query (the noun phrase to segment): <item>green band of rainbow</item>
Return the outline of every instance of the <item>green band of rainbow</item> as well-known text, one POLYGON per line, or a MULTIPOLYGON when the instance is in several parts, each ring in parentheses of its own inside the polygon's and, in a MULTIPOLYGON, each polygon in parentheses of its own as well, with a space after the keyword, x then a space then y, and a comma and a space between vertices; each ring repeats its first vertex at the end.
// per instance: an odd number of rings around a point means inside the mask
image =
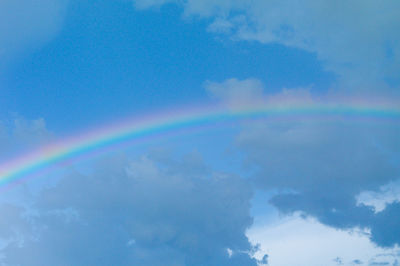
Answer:
POLYGON ((394 119, 397 124, 400 117, 400 105, 384 102, 373 104, 360 101, 348 103, 302 103, 277 103, 259 104, 255 106, 243 105, 239 108, 231 109, 219 106, 206 106, 198 108, 184 108, 124 120, 118 123, 112 123, 105 126, 53 142, 31 152, 4 162, 0 163, 0 187, 21 180, 25 177, 55 163, 85 154, 89 154, 105 147, 110 147, 119 143, 146 136, 204 124, 210 124, 243 119, 262 117, 286 117, 290 116, 299 117, 359 117, 379 119, 394 119))

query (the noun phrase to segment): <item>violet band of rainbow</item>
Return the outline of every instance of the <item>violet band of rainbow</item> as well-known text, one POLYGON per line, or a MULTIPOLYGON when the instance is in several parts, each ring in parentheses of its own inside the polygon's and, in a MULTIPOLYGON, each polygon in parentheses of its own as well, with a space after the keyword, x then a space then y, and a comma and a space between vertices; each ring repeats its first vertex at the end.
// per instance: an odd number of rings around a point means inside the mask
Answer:
POLYGON ((226 121, 231 121, 267 117, 327 117, 387 119, 393 119, 397 124, 400 119, 400 105, 395 103, 382 101, 375 103, 360 101, 352 101, 344 103, 292 103, 284 102, 250 105, 243 104, 236 108, 228 108, 224 106, 206 106, 190 108, 182 108, 126 119, 116 123, 112 123, 52 142, 35 150, 0 163, 0 187, 20 180, 27 176, 55 163, 84 154, 94 152, 101 148, 116 145, 122 142, 149 135, 156 134, 204 124, 220 123, 226 121))

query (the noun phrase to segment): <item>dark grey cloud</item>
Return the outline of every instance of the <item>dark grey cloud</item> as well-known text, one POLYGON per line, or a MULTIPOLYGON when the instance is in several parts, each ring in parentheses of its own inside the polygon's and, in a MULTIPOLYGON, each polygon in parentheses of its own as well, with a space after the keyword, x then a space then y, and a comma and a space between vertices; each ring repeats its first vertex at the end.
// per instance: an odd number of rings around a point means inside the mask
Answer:
POLYGON ((20 237, 19 241, 11 241, 3 251, 6 265, 258 265, 249 255, 257 249, 250 244, 245 234, 246 229, 253 223, 249 213, 252 191, 249 185, 237 177, 214 173, 199 175, 193 175, 190 164, 199 165, 198 156, 189 156, 180 167, 170 167, 147 157, 131 162, 121 157, 102 161, 91 175, 72 173, 61 180, 55 187, 44 190, 30 208, 30 213, 26 214, 26 210, 12 210, 13 214, 5 227, 3 237, 12 238, 16 235, 20 237))
POLYGON ((398 136, 400 128, 395 124, 389 125, 376 121, 360 122, 343 120, 322 122, 318 121, 274 122, 258 124, 244 130, 238 139, 238 144, 247 154, 247 162, 254 165, 259 169, 254 179, 257 187, 267 189, 277 189, 283 192, 273 197, 270 202, 284 213, 292 213, 298 211, 315 217, 324 224, 343 229, 358 227, 371 229, 371 240, 382 246, 392 246, 400 243, 400 237, 394 224, 398 223, 399 211, 396 203, 387 206, 385 210, 376 214, 373 207, 358 203, 356 199, 357 195, 364 191, 378 191, 380 187, 400 177, 399 167, 396 163, 399 157, 392 149, 398 146, 398 136), (386 139, 391 135, 393 139, 386 139))
POLYGON ((396 244, 400 244, 400 202, 394 202, 387 205, 384 210, 376 214, 371 224, 371 236, 373 241, 377 243, 381 246, 388 247, 394 246, 396 244))

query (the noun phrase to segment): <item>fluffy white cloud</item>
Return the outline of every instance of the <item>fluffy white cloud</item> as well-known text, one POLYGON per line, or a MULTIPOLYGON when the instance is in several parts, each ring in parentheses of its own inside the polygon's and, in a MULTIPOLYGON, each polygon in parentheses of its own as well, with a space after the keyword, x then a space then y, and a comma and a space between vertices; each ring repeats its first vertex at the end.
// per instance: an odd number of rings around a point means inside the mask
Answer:
POLYGON ((259 80, 255 79, 238 80, 234 78, 223 81, 222 83, 208 81, 205 83, 205 87, 211 97, 220 100, 226 101, 230 104, 234 105, 247 104, 253 102, 253 103, 263 99, 263 84, 259 80))
POLYGON ((335 229, 322 225, 313 219, 304 219, 297 215, 293 215, 270 223, 256 226, 250 229, 247 234, 252 242, 261 244, 260 251, 254 255, 260 259, 265 253, 270 254, 269 259, 270 265, 278 266, 293 265, 303 266, 336 265, 373 265, 373 263, 389 263, 381 265, 397 265, 393 264, 400 259, 400 252, 399 248, 387 249, 381 248, 374 245, 368 240, 368 232, 356 230, 349 232, 335 229))
POLYGON ((280 93, 266 95, 264 92, 265 88, 260 80, 252 78, 243 80, 239 80, 235 78, 231 78, 221 82, 206 81, 204 85, 210 97, 216 99, 221 103, 226 105, 226 107, 234 109, 244 107, 251 105, 266 105, 270 104, 277 105, 286 105, 299 103, 302 104, 312 104, 315 100, 309 89, 304 88, 288 89, 284 88, 280 93))
POLYGON ((368 205, 374 207, 375 212, 379 212, 384 210, 387 205, 397 201, 400 202, 400 184, 399 180, 396 182, 391 182, 383 186, 377 191, 365 191, 361 193, 357 196, 357 200, 359 204, 368 205))

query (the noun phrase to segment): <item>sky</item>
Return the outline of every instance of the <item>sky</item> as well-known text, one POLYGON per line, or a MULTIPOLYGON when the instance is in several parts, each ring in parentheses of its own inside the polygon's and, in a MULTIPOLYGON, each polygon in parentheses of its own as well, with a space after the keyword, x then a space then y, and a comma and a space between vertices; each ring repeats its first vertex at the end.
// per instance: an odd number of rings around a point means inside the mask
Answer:
POLYGON ((368 0, 341 1, 233 0, 81 0, 0 0, 0 211, 0 265, 341 265, 400 265, 400 257, 400 4, 397 0, 378 1, 368 0))

